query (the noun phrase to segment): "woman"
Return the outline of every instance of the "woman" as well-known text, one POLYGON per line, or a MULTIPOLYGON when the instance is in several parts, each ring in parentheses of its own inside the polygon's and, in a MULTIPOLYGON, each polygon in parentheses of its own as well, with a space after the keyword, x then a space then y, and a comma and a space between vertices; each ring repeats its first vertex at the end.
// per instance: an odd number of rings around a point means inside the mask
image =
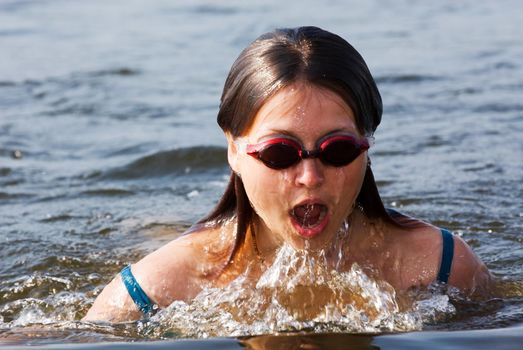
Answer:
POLYGON ((234 63, 224 86, 218 118, 228 143, 228 161, 233 171, 227 188, 217 207, 186 234, 147 256, 137 263, 124 269, 101 293, 84 319, 91 320, 123 321, 139 318, 152 311, 153 306, 166 307, 176 300, 190 301, 206 286, 222 287, 254 265, 251 274, 259 276, 274 260, 276 251, 285 244, 314 254, 322 251, 329 265, 341 271, 347 270, 355 263, 400 291, 427 286, 435 281, 450 284, 469 294, 488 291, 491 278, 488 270, 462 239, 431 225, 384 208, 375 183, 367 151, 372 145, 372 136, 381 120, 382 108, 381 98, 374 81, 363 59, 353 47, 340 37, 315 27, 304 27, 275 31, 261 36, 245 49, 234 63))

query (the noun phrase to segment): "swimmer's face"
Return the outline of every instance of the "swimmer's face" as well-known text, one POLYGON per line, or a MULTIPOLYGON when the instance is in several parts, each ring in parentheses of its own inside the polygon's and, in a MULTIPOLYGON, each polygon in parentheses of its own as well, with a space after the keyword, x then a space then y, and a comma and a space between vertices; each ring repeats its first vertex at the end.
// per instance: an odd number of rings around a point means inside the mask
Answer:
POLYGON ((276 138, 285 138, 296 142, 307 150, 317 149, 319 141, 334 135, 344 135, 363 140, 363 135, 359 134, 352 109, 336 94, 323 88, 301 83, 283 89, 265 103, 257 114, 252 126, 238 141, 228 135, 229 147, 229 162, 234 171, 241 176, 248 197, 257 215, 255 222, 256 235, 260 245, 276 247, 286 242, 297 248, 322 249, 332 243, 337 232, 352 210, 363 181, 367 163, 367 152, 363 151, 356 159, 347 165, 339 167, 324 164, 319 158, 310 158, 304 159, 284 169, 272 169, 259 160, 247 154, 245 144, 256 144, 276 138))

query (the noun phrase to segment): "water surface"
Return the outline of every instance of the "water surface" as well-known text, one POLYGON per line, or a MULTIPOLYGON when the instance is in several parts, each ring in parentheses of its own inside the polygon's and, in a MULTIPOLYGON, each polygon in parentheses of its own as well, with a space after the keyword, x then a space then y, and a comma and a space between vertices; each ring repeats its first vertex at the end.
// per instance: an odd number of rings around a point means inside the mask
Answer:
POLYGON ((518 348, 523 320, 522 278, 523 250, 523 102, 523 42, 519 33, 523 7, 517 0, 472 2, 360 1, 296 2, 260 1, 219 3, 212 1, 57 1, 5 0, 0 3, 0 282, 0 338, 21 345, 76 343, 75 347, 113 349, 130 346, 119 342, 138 341, 135 347, 237 348, 246 345, 243 339, 230 338, 176 343, 183 333, 147 337, 136 323, 111 326, 84 324, 79 321, 101 289, 123 267, 179 235, 196 220, 206 214, 222 193, 228 177, 224 139, 215 122, 221 89, 229 67, 242 48, 261 33, 282 26, 317 25, 342 35, 362 53, 377 81, 384 100, 384 116, 371 153, 374 172, 386 205, 456 232, 469 243, 501 283, 499 298, 481 303, 456 302, 457 313, 447 320, 423 325, 423 332, 400 335, 313 335, 262 337, 259 342, 274 342, 282 347, 312 341, 334 349, 339 344, 355 343, 355 348, 490 348, 518 348), (168 342, 142 343, 165 338, 168 342))

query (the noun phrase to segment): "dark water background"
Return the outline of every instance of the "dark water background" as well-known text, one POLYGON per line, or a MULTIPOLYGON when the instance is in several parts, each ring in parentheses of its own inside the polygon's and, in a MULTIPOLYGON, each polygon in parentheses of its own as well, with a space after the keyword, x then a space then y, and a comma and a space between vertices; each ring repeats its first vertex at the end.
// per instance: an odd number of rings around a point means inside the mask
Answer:
MULTIPOLYGON (((98 292, 120 268, 175 237, 213 206, 224 189, 228 174, 223 137, 215 122, 221 89, 229 67, 242 48, 260 34, 278 26, 317 25, 343 36, 363 54, 377 81, 384 100, 384 117, 371 153, 375 175, 387 205, 455 231, 466 240, 501 282, 500 298, 480 304, 460 306, 457 317, 427 327, 427 331, 415 334, 370 337, 361 335, 274 337, 271 349, 291 348, 300 342, 334 348, 341 344, 368 350, 372 346, 384 348, 520 348, 523 341, 523 86, 523 44, 522 33, 523 3, 517 0, 485 1, 326 1, 321 4, 311 1, 154 1, 0 0, 0 337, 20 345, 103 342, 75 347, 114 349, 129 346, 106 341, 148 340, 135 332, 136 324, 111 327, 86 325, 79 322, 98 292), (46 331, 32 332, 32 324, 47 324, 46 331)), ((241 348, 236 339, 138 344, 132 347, 241 348)))

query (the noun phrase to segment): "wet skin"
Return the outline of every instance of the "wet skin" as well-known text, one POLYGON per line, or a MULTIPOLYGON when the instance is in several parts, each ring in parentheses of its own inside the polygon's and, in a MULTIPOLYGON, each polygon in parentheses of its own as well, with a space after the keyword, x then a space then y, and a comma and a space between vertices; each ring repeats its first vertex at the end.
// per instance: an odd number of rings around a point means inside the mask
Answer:
MULTIPOLYGON (((258 160, 249 156, 238 147, 233 138, 228 134, 229 148, 229 162, 233 170, 241 176, 248 197, 257 215, 254 228, 259 248, 265 251, 273 251, 285 241, 298 249, 306 248, 316 250, 323 249, 330 245, 343 221, 350 215, 361 186, 367 164, 367 155, 365 151, 349 165, 338 167, 323 164, 318 158, 305 159, 288 168, 280 170, 271 169, 258 160), (312 227, 302 225, 292 213, 297 208, 304 205, 314 205, 321 206, 325 212, 320 215, 321 219, 312 227)), ((288 137, 300 143, 305 150, 316 149, 319 140, 329 135, 347 134, 362 138, 357 128, 353 112, 339 96, 325 89, 303 84, 296 84, 281 91, 267 101, 258 112, 253 124, 242 137, 242 141, 255 144, 277 137, 288 137)))
MULTIPOLYGON (((442 252, 441 236, 438 228, 415 219, 403 218, 416 224, 408 229, 391 225, 380 220, 370 220, 359 210, 355 210, 355 200, 360 190, 367 165, 367 152, 363 152, 351 163, 342 167, 327 166, 316 158, 303 160, 284 170, 274 170, 242 151, 231 135, 226 135, 228 142, 228 158, 231 168, 241 176, 248 197, 256 213, 252 226, 255 237, 248 231, 245 243, 233 264, 228 264, 228 253, 234 241, 234 219, 225 224, 200 227, 196 232, 180 237, 148 255, 132 266, 133 273, 146 294, 161 307, 166 307, 176 300, 190 301, 206 286, 224 286, 254 264, 256 268, 250 270, 254 281, 272 261, 277 250, 284 244, 289 244, 296 249, 306 249, 312 253, 324 251, 329 259, 327 263, 341 271, 347 270, 356 262, 372 276, 389 283, 399 292, 428 285, 436 279, 442 252), (303 205, 314 205, 319 219, 311 225, 301 225, 293 212, 303 205), (339 229, 350 223, 347 233, 340 238, 339 229), (323 211, 319 216, 317 208, 323 211)), ((310 85, 296 84, 282 90, 266 102, 259 111, 253 123, 241 138, 253 144, 275 137, 287 137, 299 142, 305 150, 315 149, 319 140, 330 134, 349 134, 360 137, 351 109, 335 93, 310 85)), ((485 266, 460 237, 454 237, 455 248, 449 283, 468 294, 488 291, 492 278, 485 266)), ((140 314, 124 287, 118 275, 101 293, 86 316, 85 320, 125 321, 140 318, 140 314)))

